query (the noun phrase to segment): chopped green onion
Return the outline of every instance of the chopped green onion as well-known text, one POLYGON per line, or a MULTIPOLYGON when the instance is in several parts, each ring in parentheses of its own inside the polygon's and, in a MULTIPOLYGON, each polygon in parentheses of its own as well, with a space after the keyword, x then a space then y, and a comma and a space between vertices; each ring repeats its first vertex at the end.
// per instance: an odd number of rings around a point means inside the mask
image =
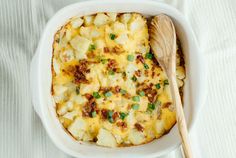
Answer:
POLYGON ((76 93, 77 95, 80 94, 80 88, 78 87, 76 87, 76 93))
POLYGON ((168 80, 164 80, 164 86, 166 85, 170 85, 169 84, 168 80))
POLYGON ((133 104, 132 107, 133 110, 138 110, 139 108, 139 104, 133 104))
POLYGON ((93 44, 91 44, 89 48, 89 51, 95 50, 96 48, 97 47, 93 44))
POLYGON ((106 64, 108 61, 108 59, 101 59, 101 63, 104 64, 106 64))
POLYGON ((137 79, 134 75, 131 79, 135 82, 136 80, 137 82, 137 79))
POLYGON ((139 94, 141 96, 145 96, 145 92, 144 91, 140 91, 139 94))
POLYGON ((107 114, 108 114, 107 117, 107 118, 110 123, 114 123, 114 121, 112 117, 113 113, 113 111, 109 110, 107 114))
POLYGON ((112 96, 112 93, 109 91, 104 94, 105 97, 108 97, 112 96))
POLYGON ((109 35, 111 40, 114 40, 116 36, 115 34, 110 33, 110 35, 109 35))
POLYGON ((158 89, 162 88, 161 87, 160 83, 159 83, 154 86, 158 89))
POLYGON ((146 59, 152 59, 153 58, 153 54, 151 53, 147 53, 145 56, 146 59))
POLYGON ((145 63, 144 62, 144 67, 145 69, 149 69, 149 66, 145 63))
POLYGON ((96 111, 93 111, 92 113, 92 117, 96 117, 97 114, 96 111))
POLYGON ((150 111, 155 110, 156 107, 155 104, 151 103, 148 103, 148 110, 152 110, 150 111))
POLYGON ((127 58, 127 60, 131 62, 134 61, 134 55, 128 55, 127 58))
POLYGON ((116 73, 112 70, 109 70, 108 73, 110 75, 114 75, 116 73))
POLYGON ((140 97, 139 96, 136 96, 132 97, 132 100, 136 102, 139 102, 140 101, 140 97))
POLYGON ((123 96, 124 95, 128 92, 126 90, 122 89, 121 88, 120 92, 123 96))
POLYGON ((93 96, 94 98, 99 99, 101 97, 98 92, 93 92, 93 96))
POLYGON ((128 114, 128 113, 121 112, 119 113, 120 115, 120 119, 124 120, 125 118, 128 114))

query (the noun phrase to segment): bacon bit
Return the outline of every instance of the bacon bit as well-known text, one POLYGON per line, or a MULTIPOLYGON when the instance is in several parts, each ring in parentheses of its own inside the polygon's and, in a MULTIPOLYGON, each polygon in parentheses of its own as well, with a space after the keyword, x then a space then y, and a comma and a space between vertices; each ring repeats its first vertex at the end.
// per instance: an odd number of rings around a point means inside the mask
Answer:
POLYGON ((154 89, 152 89, 153 84, 152 83, 149 85, 143 84, 139 85, 139 86, 137 90, 138 91, 144 91, 145 93, 148 98, 148 100, 152 103, 156 101, 157 95, 157 91, 154 89))
POLYGON ((92 59, 96 56, 94 52, 94 51, 87 53, 87 57, 89 58, 93 58, 92 59))
POLYGON ((109 52, 109 48, 108 47, 104 47, 103 51, 104 49, 104 53, 108 53, 109 52))
POLYGON ((139 61, 144 64, 145 62, 145 60, 141 54, 139 55, 138 55, 136 59, 136 63, 139 63, 139 61))
POLYGON ((148 76, 148 70, 145 70, 144 72, 145 76, 148 76))
POLYGON ((101 111, 101 115, 103 119, 107 119, 108 111, 107 109, 102 109, 101 111))
POLYGON ((114 93, 119 93, 121 89, 119 86, 115 86, 117 87, 114 87, 114 93))
POLYGON ((96 106, 95 98, 91 97, 93 98, 90 98, 90 99, 82 109, 82 115, 85 117, 92 117, 92 113, 93 111, 97 111, 98 110, 96 106))
POLYGON ((135 70, 135 74, 137 77, 141 77, 141 72, 142 71, 138 70, 136 72, 135 70))
POLYGON ((121 48, 123 47, 120 47, 116 46, 112 48, 112 52, 117 53, 115 54, 120 54, 124 52, 125 51, 121 48))
POLYGON ((118 112, 114 112, 112 116, 113 120, 116 121, 119 116, 119 113, 118 112))
POLYGON ((135 128, 139 131, 143 132, 144 128, 138 123, 135 123, 135 128))
POLYGON ((78 66, 77 64, 75 67, 74 73, 75 83, 88 83, 88 79, 87 81, 85 74, 90 72, 90 71, 87 67, 88 63, 89 62, 85 60, 81 60, 78 66))
POLYGON ((107 66, 108 66, 108 68, 114 71, 116 70, 116 68, 118 65, 115 59, 110 59, 107 66))
POLYGON ((127 128, 127 126, 126 122, 122 122, 124 121, 120 122, 117 122, 116 124, 117 126, 123 128, 121 129, 127 128))
POLYGON ((85 96, 88 100, 92 99, 94 97, 90 94, 86 93, 85 96))
POLYGON ((128 99, 132 98, 130 97, 132 96, 128 93, 125 93, 123 96, 128 99))
POLYGON ((169 108, 169 106, 173 103, 169 102, 167 102, 163 104, 162 107, 163 108, 169 108))

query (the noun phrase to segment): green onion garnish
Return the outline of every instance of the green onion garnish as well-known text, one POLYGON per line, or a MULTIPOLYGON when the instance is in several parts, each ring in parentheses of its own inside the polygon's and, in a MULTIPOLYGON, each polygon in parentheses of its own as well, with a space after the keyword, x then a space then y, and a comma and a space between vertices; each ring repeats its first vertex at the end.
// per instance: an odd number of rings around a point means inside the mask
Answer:
POLYGON ((92 117, 96 117, 97 114, 96 111, 93 111, 92 113, 92 117))
POLYGON ((128 55, 127 58, 127 60, 131 62, 134 61, 134 55, 128 55))
POLYGON ((139 104, 133 104, 132 107, 133 110, 138 110, 139 108, 139 104))
POLYGON ((136 96, 132 97, 132 100, 136 102, 139 102, 140 101, 140 97, 139 96, 136 96))
POLYGON ((89 51, 95 50, 96 48, 97 47, 93 44, 91 44, 89 48, 89 51))
POLYGON ((112 96, 112 92, 109 91, 104 94, 105 97, 109 97, 112 96))
POLYGON ((154 86, 158 89, 162 88, 161 87, 160 83, 159 83, 154 86))
POLYGON ((101 97, 98 92, 93 92, 93 96, 94 98, 99 99, 101 97))
POLYGON ((109 35, 111 40, 114 40, 116 36, 115 34, 110 33, 110 35, 109 35))
POLYGON ((145 96, 145 92, 144 91, 140 91, 139 94, 141 96, 145 96))
POLYGON ((128 114, 128 113, 121 112, 119 113, 120 115, 120 119, 124 120, 125 118, 128 114))
POLYGON ((112 70, 109 70, 108 73, 110 75, 114 75, 116 73, 112 70))
POLYGON ((168 80, 164 80, 164 86, 166 85, 170 85, 169 84, 168 80))
POLYGON ((77 95, 80 94, 80 88, 78 87, 76 87, 76 93, 77 95))
POLYGON ((137 79, 134 75, 131 79, 132 80, 135 82, 136 80, 137 82, 137 79))
POLYGON ((149 69, 149 66, 145 63, 144 62, 144 67, 145 69, 149 69))
POLYGON ((108 60, 109 59, 101 59, 101 63, 104 64, 106 64, 108 60))
POLYGON ((152 59, 153 58, 153 54, 151 53, 147 53, 145 56, 146 59, 152 59))
POLYGON ((122 89, 121 88, 120 92, 123 96, 124 95, 128 92, 126 90, 122 89))
POLYGON ((107 114, 107 118, 110 123, 114 123, 114 121, 112 117, 113 113, 113 111, 109 110, 107 114))

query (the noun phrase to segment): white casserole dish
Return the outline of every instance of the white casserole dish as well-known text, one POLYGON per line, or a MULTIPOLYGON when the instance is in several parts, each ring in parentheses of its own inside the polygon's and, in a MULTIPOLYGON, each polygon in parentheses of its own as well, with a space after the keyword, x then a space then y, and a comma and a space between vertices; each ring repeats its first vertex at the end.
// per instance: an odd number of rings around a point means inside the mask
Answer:
POLYGON ((76 16, 82 16, 99 12, 138 12, 148 17, 163 13, 168 15, 173 19, 178 36, 181 42, 185 59, 186 73, 186 79, 184 89, 184 109, 189 129, 191 128, 195 121, 199 110, 205 99, 206 93, 206 81, 205 64, 203 56, 199 50, 191 28, 180 13, 175 9, 165 4, 147 0, 111 0, 95 0, 93 1, 81 2, 70 5, 62 9, 55 14, 47 24, 37 48, 35 55, 32 60, 30 75, 33 105, 35 110, 41 119, 45 129, 56 146, 71 156, 82 158, 107 158, 125 157, 134 158, 144 157, 147 158, 156 157, 167 153, 180 145, 180 140, 176 124, 168 134, 147 144, 137 146, 118 148, 107 148, 98 146, 94 144, 76 141, 71 136, 66 133, 58 119, 54 108, 55 104, 51 95, 51 83, 52 79, 51 70, 52 46, 55 32, 70 18, 76 16))

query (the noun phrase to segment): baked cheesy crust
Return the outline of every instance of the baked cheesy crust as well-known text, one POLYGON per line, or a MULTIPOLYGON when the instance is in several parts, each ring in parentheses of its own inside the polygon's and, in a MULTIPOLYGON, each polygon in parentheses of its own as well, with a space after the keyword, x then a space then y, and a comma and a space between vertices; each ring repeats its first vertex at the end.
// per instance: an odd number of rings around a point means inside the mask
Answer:
MULTIPOLYGON (((76 17, 69 20, 55 35, 53 46, 52 71, 52 93, 56 106, 56 110, 59 119, 64 128, 77 140, 95 142, 99 145, 111 147, 137 145, 149 142, 156 138, 160 137, 171 129, 176 122, 175 113, 175 109, 172 103, 168 80, 150 50, 148 28, 146 19, 142 15, 135 13, 96 13, 98 14, 80 17, 76 17)), ((177 54, 177 79, 179 88, 182 89, 184 83, 185 73, 184 64, 180 47, 178 47, 177 54)))

